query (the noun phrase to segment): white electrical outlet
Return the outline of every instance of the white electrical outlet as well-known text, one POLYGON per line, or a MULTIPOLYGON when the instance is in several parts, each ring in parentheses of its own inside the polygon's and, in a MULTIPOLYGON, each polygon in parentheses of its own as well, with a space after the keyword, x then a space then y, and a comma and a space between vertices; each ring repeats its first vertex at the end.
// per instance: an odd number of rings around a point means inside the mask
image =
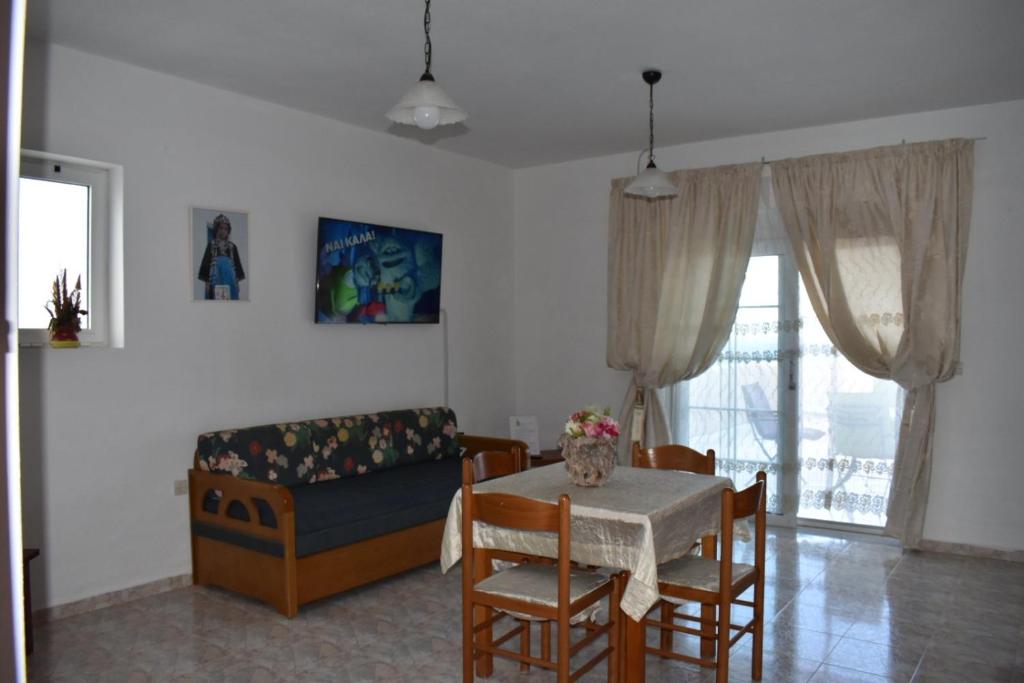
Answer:
POLYGON ((176 496, 187 495, 188 491, 188 484, 186 480, 176 480, 174 483, 174 495, 176 496))

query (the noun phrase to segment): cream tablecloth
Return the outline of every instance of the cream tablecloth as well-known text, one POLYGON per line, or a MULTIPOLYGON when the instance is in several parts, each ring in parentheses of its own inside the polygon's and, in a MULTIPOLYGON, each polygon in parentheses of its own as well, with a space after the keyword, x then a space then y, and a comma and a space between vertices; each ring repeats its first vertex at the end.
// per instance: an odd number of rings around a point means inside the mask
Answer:
MULTIPOLYGON (((631 575, 620 607, 635 620, 641 619, 658 600, 657 564, 683 556, 700 537, 719 533, 721 491, 733 485, 731 479, 676 471, 618 467, 605 487, 583 488, 569 484, 563 465, 555 464, 492 480, 475 486, 474 491, 507 493, 555 503, 562 493, 571 497, 572 560, 589 565, 629 570, 631 575)), ((557 557, 557 535, 553 533, 523 532, 477 523, 474 527, 474 542, 480 547, 521 552, 549 557, 557 557)), ((459 490, 451 501, 442 543, 441 568, 446 573, 461 557, 461 494, 459 490)))

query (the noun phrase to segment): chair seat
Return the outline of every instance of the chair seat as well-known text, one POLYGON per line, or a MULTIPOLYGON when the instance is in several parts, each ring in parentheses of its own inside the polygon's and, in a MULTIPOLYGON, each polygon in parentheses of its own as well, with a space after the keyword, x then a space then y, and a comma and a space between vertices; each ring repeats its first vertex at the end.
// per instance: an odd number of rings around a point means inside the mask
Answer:
MULTIPOLYGON (((478 582, 474 587, 476 591, 557 609, 558 599, 558 569, 555 565, 520 564, 496 573, 478 582)), ((598 573, 575 571, 570 571, 570 603, 577 600, 609 583, 611 579, 598 573)), ((570 623, 575 624, 591 620, 601 607, 600 601, 588 606, 570 618, 570 623)), ((501 610, 514 617, 531 620, 540 620, 537 616, 505 610, 501 610)))
MULTIPOLYGON (((719 593, 720 563, 716 560, 688 555, 658 567, 658 573, 659 583, 715 593, 719 593)), ((755 571, 755 566, 746 564, 733 563, 732 568, 733 585, 739 583, 755 571)), ((663 595, 662 598, 671 602, 677 602, 677 599, 663 595)))

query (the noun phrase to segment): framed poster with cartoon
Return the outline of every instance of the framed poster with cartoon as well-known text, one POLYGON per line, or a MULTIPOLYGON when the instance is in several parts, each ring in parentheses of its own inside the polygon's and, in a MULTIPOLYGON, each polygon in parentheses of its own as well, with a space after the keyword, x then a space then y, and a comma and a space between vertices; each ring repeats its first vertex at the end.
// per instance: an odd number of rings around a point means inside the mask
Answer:
POLYGON ((443 236, 438 233, 321 217, 318 225, 315 313, 315 322, 319 324, 355 323, 372 324, 416 323, 435 324, 439 322, 440 311, 441 267, 443 236))

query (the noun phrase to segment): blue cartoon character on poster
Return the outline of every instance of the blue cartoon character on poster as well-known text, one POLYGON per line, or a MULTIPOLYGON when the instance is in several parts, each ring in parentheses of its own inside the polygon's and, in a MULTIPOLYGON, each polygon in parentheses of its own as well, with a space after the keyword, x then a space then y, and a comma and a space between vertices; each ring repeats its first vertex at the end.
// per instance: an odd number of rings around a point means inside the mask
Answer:
POLYGON ((435 323, 439 321, 442 234, 324 218, 319 222, 316 319, 317 323, 435 323))

